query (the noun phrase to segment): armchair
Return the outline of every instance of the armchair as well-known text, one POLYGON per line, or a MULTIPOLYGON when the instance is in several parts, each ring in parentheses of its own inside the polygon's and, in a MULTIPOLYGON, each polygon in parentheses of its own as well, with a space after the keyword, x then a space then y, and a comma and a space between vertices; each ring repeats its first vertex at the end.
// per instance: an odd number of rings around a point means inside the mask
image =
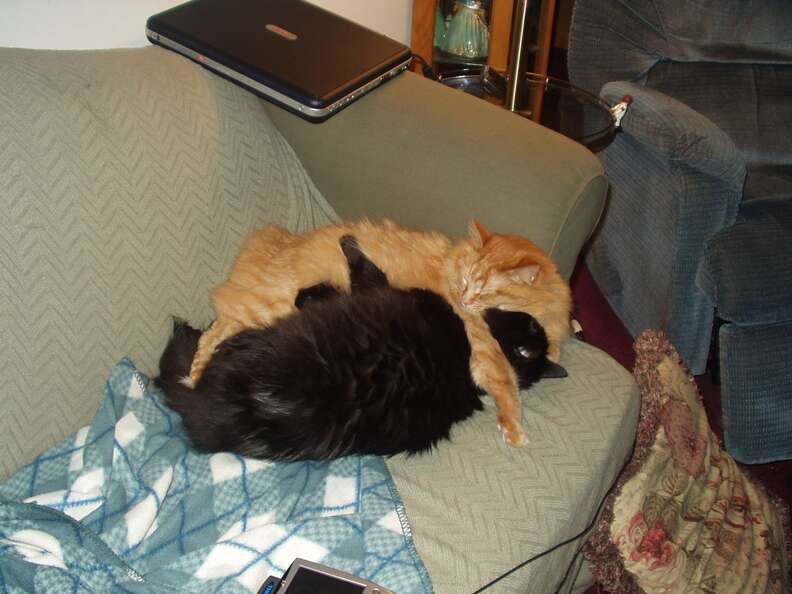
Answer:
POLYGON ((571 82, 614 103, 628 93, 634 100, 613 143, 600 155, 611 184, 609 205, 586 256, 587 267, 610 303, 634 337, 647 328, 663 328, 696 375, 704 372, 709 359, 717 362, 721 380, 725 442, 730 452, 742 462, 753 463, 792 458, 792 275, 792 102, 792 6, 782 1, 764 2, 577 0, 570 33, 569 68, 571 82))

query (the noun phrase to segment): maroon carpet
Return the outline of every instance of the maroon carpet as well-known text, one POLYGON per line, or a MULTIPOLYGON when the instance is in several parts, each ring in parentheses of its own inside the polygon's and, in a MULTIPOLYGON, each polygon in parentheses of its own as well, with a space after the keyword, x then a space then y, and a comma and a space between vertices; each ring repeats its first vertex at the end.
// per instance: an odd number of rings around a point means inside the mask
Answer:
MULTIPOLYGON (((575 305, 575 316, 582 326, 584 340, 606 352, 628 369, 632 370, 635 356, 632 350, 632 338, 601 293, 586 267, 579 264, 571 278, 571 283, 575 305)), ((792 460, 774 463, 757 465, 742 465, 749 474, 763 483, 770 492, 782 498, 792 507, 792 460)), ((695 377, 702 395, 710 424, 716 434, 722 439, 720 389, 709 374, 695 377)), ((606 594, 605 590, 596 585, 588 590, 586 594, 606 594)))

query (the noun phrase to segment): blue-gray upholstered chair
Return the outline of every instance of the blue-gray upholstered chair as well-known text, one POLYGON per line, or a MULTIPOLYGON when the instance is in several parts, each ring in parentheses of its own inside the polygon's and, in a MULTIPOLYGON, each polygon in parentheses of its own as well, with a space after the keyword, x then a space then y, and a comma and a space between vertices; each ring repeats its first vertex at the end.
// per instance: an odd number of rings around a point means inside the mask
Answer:
POLYGON ((609 205, 585 261, 610 303, 634 337, 647 328, 663 328, 696 375, 705 371, 711 347, 720 370, 725 443, 734 457, 748 464, 792 458, 792 3, 787 0, 577 0, 570 35, 568 64, 571 82, 616 104, 626 94, 635 98, 613 143, 600 154, 611 184, 609 205))

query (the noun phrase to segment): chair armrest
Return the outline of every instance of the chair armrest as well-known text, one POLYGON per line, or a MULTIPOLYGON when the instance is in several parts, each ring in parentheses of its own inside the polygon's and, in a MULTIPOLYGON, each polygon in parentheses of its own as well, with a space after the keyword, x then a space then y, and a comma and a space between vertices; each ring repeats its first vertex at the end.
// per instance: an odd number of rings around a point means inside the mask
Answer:
POLYGON ((634 99, 621 122, 623 132, 634 137, 637 141, 666 161, 684 163, 700 172, 721 180, 737 200, 728 206, 736 213, 745 177, 745 163, 735 144, 728 135, 709 119, 681 102, 659 91, 630 82, 617 81, 607 83, 602 87, 601 97, 610 104, 618 103, 627 94, 634 99))
POLYGON ((408 72, 394 79, 321 124, 310 124, 283 110, 267 105, 268 113, 297 153, 319 189, 343 218, 390 217, 410 227, 438 230, 453 235, 463 234, 470 218, 477 218, 499 232, 515 233, 527 236, 547 250, 568 278, 583 244, 590 235, 602 211, 607 187, 600 163, 588 150, 564 137, 494 105, 408 72))
POLYGON ((713 307, 696 285, 695 277, 709 238, 717 231, 733 223, 742 197, 745 165, 742 157, 729 137, 709 120, 684 104, 657 91, 626 82, 611 82, 603 86, 602 95, 607 102, 618 102, 625 94, 633 96, 633 100, 612 143, 600 155, 608 175, 611 190, 607 212, 588 253, 586 261, 599 287, 633 336, 648 328, 664 329, 695 374, 705 369, 713 320, 713 307))

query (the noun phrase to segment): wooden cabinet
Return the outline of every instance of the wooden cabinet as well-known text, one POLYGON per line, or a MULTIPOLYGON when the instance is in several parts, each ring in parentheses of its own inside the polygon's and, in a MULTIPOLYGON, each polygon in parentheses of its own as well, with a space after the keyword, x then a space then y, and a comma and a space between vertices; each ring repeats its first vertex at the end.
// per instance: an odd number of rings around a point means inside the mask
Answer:
MULTIPOLYGON (((542 118, 544 91, 541 85, 526 82, 525 73, 529 72, 547 77, 553 38, 556 0, 481 0, 486 11, 490 36, 488 57, 472 64, 460 65, 467 60, 458 60, 434 47, 435 21, 439 6, 453 6, 453 0, 413 0, 412 29, 411 45, 413 53, 418 54, 432 66, 434 71, 439 74, 467 67, 469 73, 483 73, 484 64, 490 65, 487 81, 493 81, 498 92, 488 93, 483 83, 478 83, 479 89, 484 88, 482 97, 540 123, 542 118)), ((478 80, 475 74, 468 74, 460 78, 478 80)), ((454 77, 445 79, 450 83, 454 77)))
MULTIPOLYGON (((511 42, 513 35, 522 34, 523 55, 525 71, 547 74, 553 38, 553 29, 556 6, 556 0, 490 0, 484 4, 489 10, 490 47, 487 62, 491 68, 505 75, 512 60, 510 49, 514 47, 511 42), (515 21, 525 12, 524 27, 515 27, 515 21)), ((418 54, 433 65, 434 59, 433 42, 435 27, 435 18, 438 0, 413 0, 411 45, 413 53, 418 54)))

